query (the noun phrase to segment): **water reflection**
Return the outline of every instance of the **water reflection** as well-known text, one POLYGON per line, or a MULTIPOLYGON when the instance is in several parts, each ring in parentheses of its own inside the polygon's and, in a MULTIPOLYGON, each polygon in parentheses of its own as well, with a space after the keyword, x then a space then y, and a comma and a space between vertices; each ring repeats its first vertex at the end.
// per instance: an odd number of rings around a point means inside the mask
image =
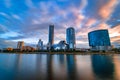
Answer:
POLYGON ((76 70, 77 72, 76 76, 77 74, 77 79, 80 80, 95 80, 94 75, 92 68, 91 61, 91 56, 89 55, 77 55, 75 56, 76 62, 76 70))
POLYGON ((53 55, 49 54, 0 54, 0 80, 120 80, 120 59, 120 55, 82 55, 73 55, 57 54, 53 55))
POLYGON ((114 64, 115 70, 115 74, 114 72, 115 78, 115 80, 120 80, 120 55, 115 55, 113 58, 114 62, 115 66, 114 64))
POLYGON ((104 80, 104 79, 113 80, 114 78, 114 74, 113 76, 114 72, 114 65, 112 61, 113 61, 112 58, 112 56, 108 56, 102 55, 103 56, 99 55, 95 55, 91 56, 92 60, 91 58, 92 62, 92 67, 95 74, 98 79, 101 80, 101 79, 104 80))
POLYGON ((76 79, 76 70, 75 57, 72 55, 67 55, 67 70, 68 74, 67 72, 68 76, 68 80, 72 80, 76 79))

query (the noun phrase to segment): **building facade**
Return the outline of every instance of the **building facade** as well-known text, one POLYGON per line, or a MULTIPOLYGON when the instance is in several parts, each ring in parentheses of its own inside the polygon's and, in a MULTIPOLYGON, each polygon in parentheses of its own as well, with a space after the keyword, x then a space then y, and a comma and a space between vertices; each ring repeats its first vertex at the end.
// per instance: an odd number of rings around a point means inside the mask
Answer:
POLYGON ((40 39, 39 39, 37 47, 38 50, 43 50, 43 41, 40 39))
POLYGON ((68 28, 67 27, 66 34, 66 41, 69 46, 69 49, 75 49, 76 44, 75 39, 75 29, 72 27, 68 28))
POLYGON ((35 48, 34 48, 30 46, 23 46, 21 50, 22 51, 35 51, 35 48))
POLYGON ((19 41, 17 45, 17 49, 22 49, 22 48, 24 45, 24 41, 19 41))
POLYGON ((111 48, 111 44, 108 31, 107 29, 103 29, 101 30, 96 30, 88 33, 89 45, 91 48, 91 50, 99 50, 97 51, 103 50, 107 51, 108 50, 111 48))
POLYGON ((49 31, 48 44, 50 50, 51 48, 54 43, 54 25, 50 25, 49 27, 49 31))

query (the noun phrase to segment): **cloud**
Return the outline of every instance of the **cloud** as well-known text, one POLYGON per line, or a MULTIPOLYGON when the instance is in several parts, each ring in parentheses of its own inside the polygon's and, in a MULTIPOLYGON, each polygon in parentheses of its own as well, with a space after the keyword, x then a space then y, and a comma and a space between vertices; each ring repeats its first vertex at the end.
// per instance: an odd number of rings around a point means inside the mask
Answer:
POLYGON ((116 36, 120 36, 120 25, 118 25, 114 27, 109 29, 110 37, 115 38, 116 36))
POLYGON ((109 29, 109 25, 103 22, 99 24, 99 26, 98 24, 96 28, 99 29, 109 29))
POLYGON ((0 38, 0 46, 1 50, 3 48, 11 47, 16 48, 17 43, 12 41, 7 40, 0 38))
POLYGON ((26 5, 30 8, 35 8, 34 4, 33 4, 32 0, 24 0, 26 1, 26 5))
POLYGON ((11 0, 5 0, 5 2, 4 2, 7 8, 10 8, 11 6, 11 0))
POLYGON ((93 18, 90 19, 83 25, 86 26, 90 27, 94 25, 97 21, 96 19, 91 19, 93 18))
POLYGON ((0 34, 2 34, 9 31, 4 25, 0 24, 0 34))
POLYGON ((1 12, 0 11, 0 15, 6 18, 9 18, 9 15, 5 14, 7 13, 1 12))
POLYGON ((111 41, 114 42, 118 41, 119 39, 120 41, 120 35, 118 36, 111 37, 111 41))
POLYGON ((86 6, 87 6, 88 2, 87 0, 81 0, 80 8, 79 8, 81 13, 82 9, 83 11, 86 6))
POLYGON ((9 32, 8 32, 1 34, 0 38, 5 38, 6 39, 10 37, 16 37, 22 35, 16 32, 11 31, 9 32))
POLYGON ((21 20, 21 17, 15 14, 12 14, 12 16, 14 19, 21 20))
POLYGON ((120 40, 115 40, 117 41, 112 42, 112 46, 113 45, 115 46, 113 47, 120 48, 120 40))
POLYGON ((113 12, 118 2, 118 0, 109 0, 107 3, 102 6, 99 10, 99 15, 104 19, 109 19, 107 18, 111 17, 111 15, 113 12))

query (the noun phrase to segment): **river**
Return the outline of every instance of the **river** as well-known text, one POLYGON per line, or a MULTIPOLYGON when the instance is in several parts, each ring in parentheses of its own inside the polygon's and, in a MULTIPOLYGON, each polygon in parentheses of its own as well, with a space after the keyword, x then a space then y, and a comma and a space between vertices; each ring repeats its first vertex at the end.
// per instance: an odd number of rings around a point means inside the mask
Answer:
POLYGON ((120 56, 119 54, 101 55, 95 54, 97 55, 78 55, 60 54, 16 54, 12 53, 8 54, 4 53, 1 53, 0 56, 0 80, 120 80, 120 56))

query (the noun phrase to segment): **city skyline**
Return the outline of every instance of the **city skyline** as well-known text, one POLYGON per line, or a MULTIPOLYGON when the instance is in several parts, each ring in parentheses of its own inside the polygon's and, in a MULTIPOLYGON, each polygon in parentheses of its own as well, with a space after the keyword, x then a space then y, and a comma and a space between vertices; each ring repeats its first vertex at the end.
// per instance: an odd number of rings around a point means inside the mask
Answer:
POLYGON ((120 1, 118 0, 107 0, 109 1, 101 0, 100 1, 96 0, 91 1, 85 0, 73 0, 75 1, 69 0, 64 0, 66 1, 61 0, 57 1, 53 0, 54 1, 45 0, 47 1, 35 0, 18 0, 20 1, 14 0, 10 0, 4 1, 6 0, 1 0, 0 17, 0 48, 11 47, 16 47, 17 42, 20 41, 25 41, 25 44, 33 45, 37 44, 38 40, 42 39, 46 45, 48 42, 48 28, 50 24, 54 24, 55 32, 54 38, 54 42, 55 44, 62 40, 66 40, 66 36, 65 38, 67 28, 72 26, 75 30, 76 36, 76 47, 84 48, 89 47, 88 42, 88 38, 87 36, 89 32, 100 29, 108 29, 109 31, 111 41, 112 45, 114 44, 115 46, 120 45, 120 11, 119 9, 120 5, 120 1))

